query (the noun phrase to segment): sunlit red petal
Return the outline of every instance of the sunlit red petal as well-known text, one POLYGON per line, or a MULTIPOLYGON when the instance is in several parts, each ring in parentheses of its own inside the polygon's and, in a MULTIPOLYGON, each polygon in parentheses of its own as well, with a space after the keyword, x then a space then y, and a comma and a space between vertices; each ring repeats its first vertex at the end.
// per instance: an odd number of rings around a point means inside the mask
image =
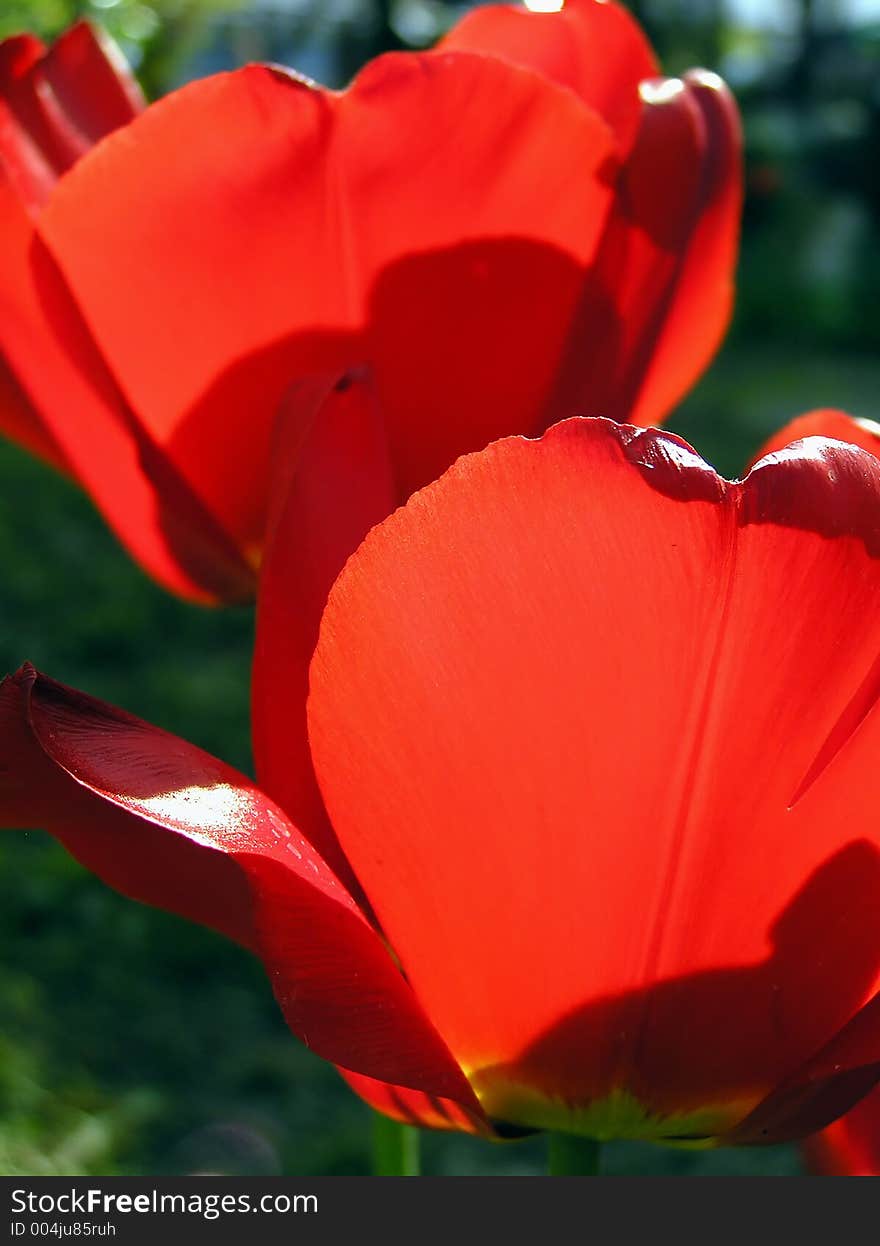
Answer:
POLYGON ((704 369, 719 343, 730 316, 741 202, 740 137, 737 109, 726 87, 716 76, 695 70, 683 78, 645 82, 641 88, 642 114, 636 144, 618 180, 613 207, 590 278, 585 282, 549 412, 550 420, 574 414, 599 415, 646 426, 660 422, 704 369))
POLYGON ((427 1020, 379 938, 337 878, 278 808, 243 776, 186 742, 26 669, 0 684, 0 818, 3 824, 45 827, 91 870, 124 894, 215 927, 261 955, 289 1025, 318 1054, 368 1075, 469 1103, 472 1098, 457 1066, 427 1020))
POLYGON ((856 445, 880 458, 880 425, 871 420, 856 418, 836 409, 819 409, 795 418, 772 435, 755 457, 755 461, 806 437, 820 436, 856 445))
POLYGON ((252 688, 254 752, 259 780, 350 888, 358 888, 329 823, 313 774, 305 721, 309 663, 317 640, 319 622, 331 586, 347 558, 374 524, 393 511, 396 499, 391 473, 386 433, 369 379, 351 375, 336 385, 337 378, 314 378, 294 386, 286 398, 276 425, 272 461, 278 465, 273 493, 277 509, 270 519, 260 580, 252 688))
POLYGON ((52 448, 92 497, 115 533, 147 571, 173 591, 200 599, 246 599, 254 594, 254 573, 232 541, 159 450, 125 400, 83 324, 79 311, 9 183, 0 177, 0 352, 17 388, 38 415, 40 424, 5 406, 0 412, 3 432, 52 459, 52 448))
POLYGON ((440 50, 469 50, 496 55, 532 69, 575 91, 586 104, 595 109, 612 126, 622 155, 629 150, 635 136, 639 116, 638 83, 657 74, 658 66, 650 45, 636 22, 622 6, 608 0, 569 0, 559 13, 534 13, 514 5, 487 5, 468 12, 439 44, 440 50))
POLYGON ((489 1116, 517 1123, 624 1133, 712 1136, 731 1128, 772 1092, 836 1045, 841 1064, 864 1066, 880 1052, 860 1020, 861 1047, 845 1027, 875 994, 880 976, 880 794, 875 783, 880 582, 880 464, 859 450, 816 439, 762 462, 742 485, 723 482, 677 438, 594 420, 573 420, 534 442, 511 438, 463 461, 368 535, 332 589, 310 675, 309 731, 318 779, 339 838, 415 991, 478 1090, 489 1116))
POLYGON ((494 1131, 482 1113, 465 1107, 454 1101, 430 1096, 419 1091, 411 1090, 340 1070, 350 1087, 373 1108, 401 1123, 439 1130, 464 1132, 487 1137, 495 1137, 494 1131))
POLYGON ((71 139, 78 146, 77 157, 107 134, 125 125, 144 108, 145 100, 120 51, 106 33, 83 21, 74 25, 54 43, 41 64, 42 93, 49 89, 58 109, 62 113, 71 139))
POLYGON ((60 182, 40 226, 108 363, 151 434, 243 547, 262 539, 271 419, 291 380, 369 360, 373 365, 401 494, 434 477, 460 454, 512 429, 532 429, 555 372, 579 288, 607 213, 610 191, 605 174, 613 148, 611 132, 571 92, 492 58, 464 53, 386 56, 369 65, 345 94, 325 93, 273 68, 254 67, 191 84, 154 105, 120 134, 107 139, 60 182))
POLYGON ((695 69, 683 75, 686 88, 702 113, 705 129, 701 154, 700 185, 686 239, 679 250, 679 263, 666 297, 665 313, 657 333, 637 399, 629 418, 634 423, 647 426, 664 419, 700 376, 720 344, 732 313, 742 202, 742 136, 736 103, 724 83, 715 74, 695 69))

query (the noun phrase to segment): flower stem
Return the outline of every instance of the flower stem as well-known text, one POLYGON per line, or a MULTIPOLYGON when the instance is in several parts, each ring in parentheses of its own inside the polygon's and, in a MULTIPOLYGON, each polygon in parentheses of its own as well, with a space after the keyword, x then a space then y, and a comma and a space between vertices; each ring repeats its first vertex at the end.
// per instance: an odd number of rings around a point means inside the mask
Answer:
POLYGON ((598 1174, 600 1165, 600 1143, 592 1139, 563 1134, 551 1133, 548 1138, 548 1174, 558 1176, 593 1176, 598 1174))
POLYGON ((401 1124, 379 1113, 373 1113, 373 1174, 379 1176, 420 1176, 420 1137, 418 1128, 401 1124))

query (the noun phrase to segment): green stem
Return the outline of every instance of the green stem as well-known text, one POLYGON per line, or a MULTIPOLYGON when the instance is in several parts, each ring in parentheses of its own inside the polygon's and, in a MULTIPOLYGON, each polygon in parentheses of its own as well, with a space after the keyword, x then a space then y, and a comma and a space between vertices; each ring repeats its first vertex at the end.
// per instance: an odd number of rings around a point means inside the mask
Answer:
POLYGON ((373 1113, 373 1174, 379 1176, 420 1176, 420 1137, 418 1128, 401 1124, 379 1113, 373 1113))
POLYGON ((563 1134, 551 1133, 548 1138, 548 1174, 558 1176, 593 1176, 598 1174, 600 1165, 600 1143, 591 1139, 563 1134))

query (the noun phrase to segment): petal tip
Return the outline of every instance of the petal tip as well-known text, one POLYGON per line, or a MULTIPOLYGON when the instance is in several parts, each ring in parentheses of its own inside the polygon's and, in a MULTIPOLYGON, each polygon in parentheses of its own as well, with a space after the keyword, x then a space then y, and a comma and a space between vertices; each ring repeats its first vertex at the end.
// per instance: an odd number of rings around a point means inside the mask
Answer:
POLYGON ((640 100, 646 105, 651 106, 666 105, 678 99, 685 91, 685 83, 679 78, 672 78, 656 77, 643 80, 639 85, 638 91, 640 100))

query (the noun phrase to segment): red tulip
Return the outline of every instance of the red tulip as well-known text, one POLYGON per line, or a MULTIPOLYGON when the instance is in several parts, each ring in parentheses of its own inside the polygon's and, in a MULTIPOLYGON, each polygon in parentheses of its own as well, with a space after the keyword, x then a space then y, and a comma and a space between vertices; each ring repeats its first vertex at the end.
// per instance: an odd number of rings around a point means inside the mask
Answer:
MULTIPOLYGON (((32 220, 8 186, 0 284, 0 345, 17 394, 4 425, 15 436, 25 394, 58 452, 141 564, 171 588, 194 596, 235 597, 248 592, 264 544, 273 419, 319 378, 367 363, 376 377, 383 473, 391 471, 394 505, 445 470, 457 456, 510 432, 536 433, 575 410, 649 423, 659 420, 695 378, 718 343, 729 313, 740 195, 738 122, 732 101, 716 77, 700 73, 662 82, 646 40, 623 8, 601 0, 574 0, 559 14, 537 16, 498 6, 467 18, 434 53, 385 55, 369 65, 345 93, 326 91, 276 68, 253 66, 193 83, 159 102, 103 140, 60 179, 32 220)), ((314 408, 306 403, 288 446, 295 463, 314 408)), ((333 462, 313 487, 337 506, 333 462)))
MULTIPOLYGON (((289 816, 242 777, 185 743, 26 669, 4 684, 0 761, 0 816, 7 825, 46 826, 88 867, 126 894, 208 923, 262 955, 289 1025, 318 1053, 344 1067, 363 1096, 400 1118, 489 1132, 498 1125, 624 1137, 754 1143, 806 1135, 847 1110, 880 1078, 880 796, 876 775, 880 557, 880 463, 856 447, 810 438, 762 460, 742 483, 723 481, 676 436, 593 419, 565 421, 536 442, 512 437, 464 459, 371 531, 331 589, 310 674, 309 743, 338 858, 356 882, 361 903, 289 816)), ((272 701, 255 703, 282 730, 285 707, 296 725, 300 687, 279 675, 272 701)))

